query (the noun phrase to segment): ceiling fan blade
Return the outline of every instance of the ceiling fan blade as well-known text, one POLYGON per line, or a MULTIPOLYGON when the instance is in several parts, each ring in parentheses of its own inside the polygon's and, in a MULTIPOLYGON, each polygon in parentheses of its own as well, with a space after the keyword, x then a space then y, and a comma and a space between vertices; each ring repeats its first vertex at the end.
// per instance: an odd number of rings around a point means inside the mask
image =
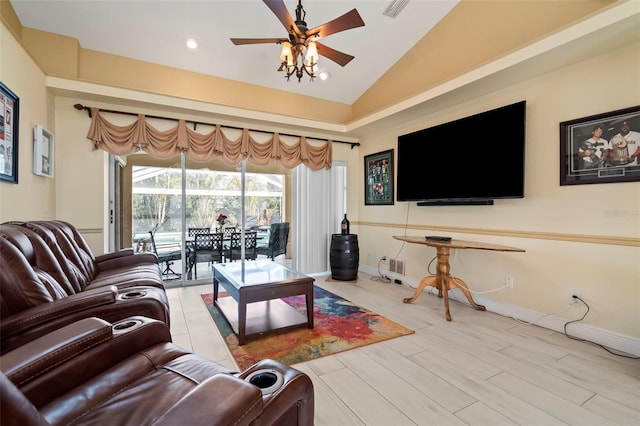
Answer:
POLYGON ((258 44, 275 44, 284 42, 289 40, 285 38, 230 38, 231 42, 235 45, 258 44))
POLYGON ((295 22, 287 10, 283 0, 263 0, 267 6, 276 16, 284 26, 288 33, 292 28, 298 37, 302 35, 295 22))
POLYGON ((316 43, 318 54, 323 56, 331 60, 344 67, 346 65, 354 58, 354 56, 346 54, 342 52, 338 51, 318 42, 316 43))
POLYGON ((324 24, 307 31, 305 35, 309 36, 315 34, 319 34, 319 37, 323 38, 329 35, 354 28, 364 26, 365 24, 355 7, 354 9, 335 19, 324 24))

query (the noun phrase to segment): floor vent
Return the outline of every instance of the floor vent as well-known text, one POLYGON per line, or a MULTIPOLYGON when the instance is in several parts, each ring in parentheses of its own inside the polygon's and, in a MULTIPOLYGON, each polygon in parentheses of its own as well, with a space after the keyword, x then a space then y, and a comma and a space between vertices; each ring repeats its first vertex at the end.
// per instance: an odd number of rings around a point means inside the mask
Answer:
POLYGON ((390 259, 389 264, 389 271, 403 275, 404 275, 405 271, 405 268, 404 261, 394 259, 390 259))

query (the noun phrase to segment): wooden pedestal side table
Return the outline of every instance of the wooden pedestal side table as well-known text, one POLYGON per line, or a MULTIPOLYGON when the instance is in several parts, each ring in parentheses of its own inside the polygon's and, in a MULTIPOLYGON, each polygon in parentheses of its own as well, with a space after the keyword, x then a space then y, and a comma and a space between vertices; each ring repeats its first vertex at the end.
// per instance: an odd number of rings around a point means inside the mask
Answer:
POLYGON ((430 286, 438 289, 438 296, 444 299, 445 314, 447 321, 451 321, 451 317, 449 308, 448 291, 453 288, 459 288, 464 294, 469 302, 475 309, 483 311, 487 309, 483 305, 479 305, 474 301, 466 283, 462 279, 452 276, 450 273, 449 257, 451 248, 460 249, 472 249, 487 250, 509 252, 525 252, 524 249, 494 244, 471 241, 457 240, 443 241, 429 240, 424 237, 412 236, 394 236, 395 239, 411 243, 424 245, 436 248, 437 256, 437 274, 434 276, 427 276, 422 279, 417 288, 413 297, 403 299, 403 303, 412 303, 418 298, 426 286, 430 286))

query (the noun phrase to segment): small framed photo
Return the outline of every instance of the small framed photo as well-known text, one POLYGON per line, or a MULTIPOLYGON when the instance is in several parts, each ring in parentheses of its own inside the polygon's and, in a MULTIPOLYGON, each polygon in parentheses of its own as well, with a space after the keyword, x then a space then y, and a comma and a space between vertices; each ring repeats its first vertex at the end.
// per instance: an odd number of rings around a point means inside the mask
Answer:
POLYGON ((19 141, 18 137, 19 123, 19 98, 6 86, 0 82, 0 181, 4 181, 17 184, 18 182, 18 153, 19 141))
POLYGON ((37 175, 48 177, 54 177, 54 138, 53 134, 40 125, 34 127, 34 156, 33 173, 37 175))
POLYGON ((636 106, 605 113, 571 120, 560 123, 560 185, 570 185, 640 181, 640 106, 636 106))
POLYGON ((365 205, 394 205, 394 174, 393 149, 369 155, 364 157, 364 164, 365 200, 365 205))

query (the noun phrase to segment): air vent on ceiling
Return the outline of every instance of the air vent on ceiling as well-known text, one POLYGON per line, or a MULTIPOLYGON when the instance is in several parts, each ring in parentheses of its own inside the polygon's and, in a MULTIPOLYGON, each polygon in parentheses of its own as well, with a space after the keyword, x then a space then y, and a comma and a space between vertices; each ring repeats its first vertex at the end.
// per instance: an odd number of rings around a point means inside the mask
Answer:
POLYGON ((405 7, 409 0, 393 0, 387 7, 384 11, 383 14, 384 15, 392 18, 396 18, 401 11, 405 7))

